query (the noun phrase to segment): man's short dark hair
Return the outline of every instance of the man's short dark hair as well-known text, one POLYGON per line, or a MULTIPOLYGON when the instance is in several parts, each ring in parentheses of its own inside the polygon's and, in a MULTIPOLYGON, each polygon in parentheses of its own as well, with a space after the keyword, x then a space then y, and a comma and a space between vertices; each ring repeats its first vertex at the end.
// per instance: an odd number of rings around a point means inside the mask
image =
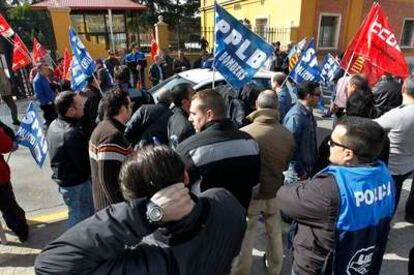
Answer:
POLYGON ((125 65, 120 65, 115 71, 115 80, 120 84, 129 83, 130 79, 130 69, 125 65))
POLYGON ((346 129, 346 133, 343 140, 343 145, 344 145, 352 149, 356 155, 358 159, 359 163, 370 163, 376 160, 380 154, 383 149, 386 137, 386 134, 384 130, 378 123, 366 118, 356 117, 346 117, 338 122, 336 126, 341 126, 346 129))
POLYGON ((186 100, 184 99, 190 100, 190 87, 192 87, 188 84, 181 84, 175 87, 171 90, 171 94, 172 100, 175 106, 180 107, 182 106, 182 100, 186 100))
POLYGON ((348 98, 346 105, 346 115, 350 116, 354 116, 374 119, 377 115, 377 111, 375 105, 375 100, 373 95, 370 91, 358 89, 348 98))
POLYGON ((363 90, 370 91, 369 84, 369 83, 366 77, 361 74, 355 74, 354 76, 353 74, 349 81, 350 85, 354 85, 356 88, 357 89, 363 90))
POLYGON ((58 115, 61 116, 65 116, 68 110, 72 105, 74 101, 74 97, 76 96, 76 93, 72 91, 66 91, 59 93, 56 97, 54 102, 55 104, 55 109, 58 115))
POLYGON ((278 83, 276 84, 280 87, 285 82, 286 78, 287 77, 285 73, 281 72, 275 72, 277 73, 273 74, 272 78, 273 82, 278 83))
POLYGON ((404 83, 405 90, 408 95, 412 97, 414 97, 414 75, 409 75, 411 76, 408 76, 404 83))
POLYGON ((128 108, 130 101, 129 103, 128 97, 128 93, 119 88, 115 88, 105 93, 104 97, 102 99, 102 107, 105 119, 108 119, 118 115, 122 106, 126 106, 128 108))
POLYGON ((205 89, 207 90, 200 91, 195 94, 192 98, 192 100, 199 100, 200 104, 200 107, 201 111, 205 112, 209 109, 212 110, 216 118, 220 119, 221 118, 225 118, 226 116, 226 108, 224 100, 220 94, 216 91, 211 89, 205 89))
POLYGON ((319 83, 310 81, 304 81, 297 89, 297 95, 299 99, 303 100, 305 99, 307 95, 313 95, 315 91, 315 89, 319 87, 320 85, 319 83))
POLYGON ((166 146, 147 146, 129 156, 121 168, 119 179, 123 196, 127 200, 144 197, 150 198, 158 191, 168 186, 184 181, 184 174, 185 166, 179 155, 173 150, 166 146))

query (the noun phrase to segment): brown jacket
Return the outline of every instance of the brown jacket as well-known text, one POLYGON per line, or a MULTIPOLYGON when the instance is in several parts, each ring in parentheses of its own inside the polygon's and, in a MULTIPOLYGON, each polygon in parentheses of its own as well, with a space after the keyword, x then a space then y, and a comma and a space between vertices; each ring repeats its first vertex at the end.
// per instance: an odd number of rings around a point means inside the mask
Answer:
POLYGON ((284 178, 282 172, 287 170, 289 162, 293 155, 295 145, 293 136, 286 128, 279 123, 279 113, 277 110, 269 109, 260 109, 250 114, 247 118, 254 123, 239 129, 251 135, 259 145, 261 162, 260 181, 260 185, 259 194, 253 199, 270 199, 276 197, 277 191, 283 183, 284 178))

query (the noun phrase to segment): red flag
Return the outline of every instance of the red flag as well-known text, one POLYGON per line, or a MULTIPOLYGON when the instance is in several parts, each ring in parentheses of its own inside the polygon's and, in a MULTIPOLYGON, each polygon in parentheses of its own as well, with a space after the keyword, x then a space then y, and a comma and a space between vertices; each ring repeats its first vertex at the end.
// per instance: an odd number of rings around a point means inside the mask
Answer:
POLYGON ((14 32, 13 30, 2 15, 0 15, 0 35, 4 36, 5 37, 9 37, 13 36, 14 32))
POLYGON ((72 58, 70 53, 68 49, 66 47, 65 50, 64 54, 63 69, 63 79, 68 80, 70 80, 70 69, 72 58))
POLYGON ((33 38, 33 52, 32 54, 34 62, 38 62, 39 60, 39 59, 43 58, 48 54, 46 50, 43 47, 37 40, 36 38, 33 38))
POLYGON ((371 9, 354 38, 351 42, 341 62, 341 66, 345 69, 349 69, 348 73, 363 73, 368 76, 370 84, 375 84, 382 74, 387 73, 404 78, 408 75, 408 66, 393 31, 392 31, 388 20, 382 8, 378 3, 374 3, 371 9))
POLYGON ((31 63, 30 54, 27 48, 21 39, 17 34, 15 34, 14 39, 13 59, 12 70, 15 71, 24 67, 30 64, 31 63))
POLYGON ((154 38, 152 38, 151 43, 151 51, 150 49, 151 56, 151 60, 154 61, 155 56, 157 53, 158 48, 158 44, 156 42, 154 38))

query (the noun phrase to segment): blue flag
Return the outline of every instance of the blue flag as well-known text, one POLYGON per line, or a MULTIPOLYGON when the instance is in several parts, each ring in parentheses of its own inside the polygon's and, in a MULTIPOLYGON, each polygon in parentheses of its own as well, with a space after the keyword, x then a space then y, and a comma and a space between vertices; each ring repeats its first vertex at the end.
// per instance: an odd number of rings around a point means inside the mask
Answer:
POLYGON ((238 91, 251 80, 255 74, 271 56, 274 48, 228 13, 228 12, 215 2, 215 38, 214 61, 214 66, 223 76, 230 85, 238 91))
POLYGON ((26 113, 16 134, 17 141, 20 145, 28 147, 34 159, 41 168, 47 156, 48 149, 48 145, 44 134, 41 125, 41 120, 38 112, 32 101, 28 107, 26 113))
POLYGON ((88 77, 87 75, 83 73, 82 69, 76 57, 72 55, 71 72, 71 89, 74 91, 83 91, 86 87, 88 83, 88 77))
POLYGON ((321 85, 328 87, 337 73, 339 72, 341 68, 339 63, 331 54, 327 54, 324 59, 322 66, 321 64, 321 68, 320 81, 321 85))
POLYGON ((289 76, 293 80, 299 85, 304 81, 320 82, 320 70, 317 59, 314 40, 312 38, 307 47, 303 50, 299 59, 289 76))
POLYGON ((80 39, 72 28, 73 27, 69 27, 69 38, 72 50, 72 54, 77 60, 83 73, 88 76, 90 76, 94 73, 96 65, 96 63, 95 62, 87 51, 85 47, 80 39))

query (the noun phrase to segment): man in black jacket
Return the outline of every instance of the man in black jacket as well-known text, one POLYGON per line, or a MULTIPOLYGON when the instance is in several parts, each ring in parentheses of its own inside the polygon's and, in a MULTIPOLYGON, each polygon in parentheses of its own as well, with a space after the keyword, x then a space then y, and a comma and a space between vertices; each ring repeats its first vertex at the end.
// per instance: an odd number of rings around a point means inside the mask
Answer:
POLYGON ((189 119, 198 133, 187 139, 177 146, 177 151, 182 157, 190 174, 191 184, 195 184, 192 189, 203 191, 216 187, 222 187, 230 191, 247 210, 251 199, 252 188, 259 183, 260 165, 259 146, 249 134, 239 131, 230 120, 226 118, 226 110, 224 101, 220 94, 212 90, 206 90, 196 93, 191 102, 189 119))
POLYGON ((47 133, 47 139, 49 147, 49 153, 52 171, 53 171, 52 178, 59 186, 59 191, 62 195, 65 203, 68 207, 69 212, 68 225, 71 227, 82 220, 90 216, 94 213, 91 185, 90 179, 91 173, 88 154, 88 138, 79 125, 80 121, 84 114, 84 104, 85 100, 82 96, 70 91, 65 91, 58 95, 55 100, 56 110, 58 114, 58 118, 53 121, 50 126, 47 133))
POLYGON ((395 78, 391 75, 385 75, 381 77, 381 78, 372 89, 372 93, 374 94, 375 104, 377 111, 377 115, 378 117, 392 109, 401 105, 402 103, 402 92, 401 94, 402 87, 402 83, 395 78))
POLYGON ((192 123, 188 121, 191 98, 194 92, 191 86, 186 84, 176 86, 172 89, 171 94, 172 100, 174 104, 174 108, 172 110, 173 114, 169 119, 167 128, 169 143, 170 148, 176 148, 178 144, 195 133, 192 123))
POLYGON ((166 89, 162 89, 158 95, 158 102, 155 104, 142 105, 133 115, 126 125, 125 135, 131 144, 136 144, 140 147, 150 144, 154 144, 158 145, 163 144, 168 144, 167 125, 172 113, 169 107, 172 103, 170 91, 166 89))
POLYGON ((229 274, 232 259, 239 251, 243 234, 246 227, 245 212, 235 198, 225 189, 211 189, 197 197, 189 193, 185 186, 189 180, 182 161, 177 153, 165 146, 149 146, 130 156, 123 166, 120 178, 123 195, 128 202, 116 204, 101 211, 91 218, 79 224, 48 245, 38 257, 35 266, 36 274, 158 274, 187 275, 200 274, 229 274), (165 236, 163 243, 154 240, 156 234, 165 236), (169 235, 162 234, 161 230, 169 235))

